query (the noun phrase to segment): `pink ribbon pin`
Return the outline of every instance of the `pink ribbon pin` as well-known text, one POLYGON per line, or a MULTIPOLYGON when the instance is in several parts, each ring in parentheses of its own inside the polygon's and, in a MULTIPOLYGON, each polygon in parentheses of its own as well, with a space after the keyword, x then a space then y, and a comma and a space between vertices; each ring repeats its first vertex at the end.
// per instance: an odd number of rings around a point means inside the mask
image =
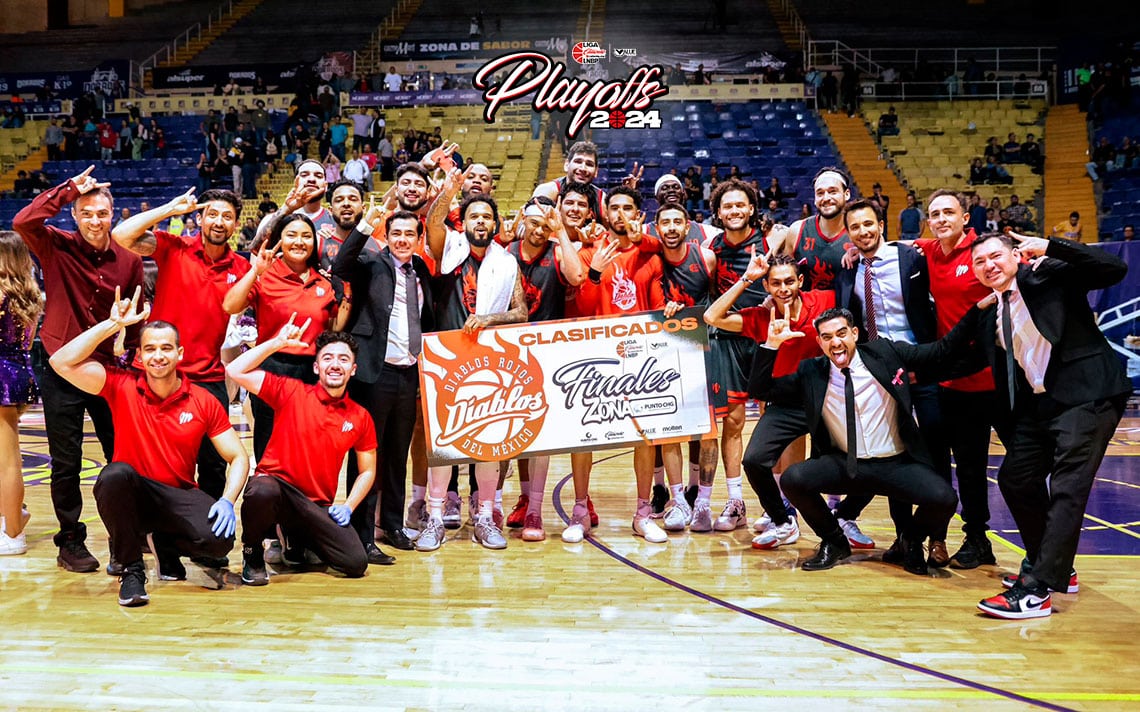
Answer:
POLYGON ((900 368, 896 373, 892 381, 892 385, 900 386, 904 384, 902 378, 904 374, 904 369, 900 368))

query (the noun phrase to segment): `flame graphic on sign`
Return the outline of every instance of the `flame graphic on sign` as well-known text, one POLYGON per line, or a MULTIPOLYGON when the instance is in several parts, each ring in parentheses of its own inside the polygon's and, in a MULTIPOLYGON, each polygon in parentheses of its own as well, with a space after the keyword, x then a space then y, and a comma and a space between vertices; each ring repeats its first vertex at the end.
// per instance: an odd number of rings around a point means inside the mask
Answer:
POLYGON ((509 459, 526 449, 537 437, 548 409, 541 366, 528 350, 524 359, 522 349, 491 330, 492 344, 487 345, 458 331, 437 333, 440 346, 456 356, 448 358, 425 341, 424 348, 431 360, 445 366, 442 375, 426 368, 425 373, 435 386, 435 421, 431 441, 435 447, 452 446, 472 458, 489 461, 509 459))

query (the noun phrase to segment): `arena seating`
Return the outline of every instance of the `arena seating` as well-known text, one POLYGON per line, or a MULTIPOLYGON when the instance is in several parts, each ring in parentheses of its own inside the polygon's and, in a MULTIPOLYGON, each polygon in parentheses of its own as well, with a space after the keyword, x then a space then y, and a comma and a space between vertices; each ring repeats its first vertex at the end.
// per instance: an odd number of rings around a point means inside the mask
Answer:
MULTIPOLYGON (((968 184, 970 159, 982 155, 987 138, 995 135, 1002 144, 1010 132, 1023 142, 1027 133, 1033 133, 1041 141, 1044 131, 1040 116, 1046 107, 1039 101, 967 100, 969 101, 911 102, 893 104, 899 115, 900 135, 881 137, 881 144, 894 161, 906 184, 921 197, 938 188, 953 187, 970 192, 981 190, 986 196, 999 195, 1004 199, 1015 192, 1026 202, 1042 188, 1042 177, 1031 172, 1030 166, 1018 163, 1003 165, 1015 181, 1010 185, 972 186, 968 184)), ((864 103, 861 112, 871 132, 876 131, 878 117, 887 111, 889 103, 881 101, 864 103)))

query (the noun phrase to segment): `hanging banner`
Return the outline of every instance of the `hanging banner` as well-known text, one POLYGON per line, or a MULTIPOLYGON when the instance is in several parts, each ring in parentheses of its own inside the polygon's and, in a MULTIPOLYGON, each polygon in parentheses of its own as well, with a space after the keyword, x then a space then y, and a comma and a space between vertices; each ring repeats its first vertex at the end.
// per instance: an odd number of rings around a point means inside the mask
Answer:
POLYGON ((569 48, 569 38, 564 36, 553 36, 544 38, 506 39, 486 40, 475 38, 436 38, 417 40, 396 40, 386 41, 382 44, 381 51, 384 62, 396 62, 408 60, 423 60, 457 58, 489 58, 510 52, 523 51, 535 51, 558 56, 564 56, 569 48))
POLYGON ((716 435, 715 419, 710 403, 705 361, 709 338, 699 308, 687 308, 666 320, 660 310, 623 316, 530 323, 486 329, 474 334, 453 331, 424 334, 420 369, 421 391, 429 464, 433 466, 615 448, 649 443, 660 444, 716 435))
POLYGON ((129 84, 129 62, 125 60, 107 60, 94 69, 78 71, 52 71, 29 73, 16 73, 0 72, 0 94, 9 95, 33 95, 47 89, 56 99, 76 99, 89 92, 94 92, 99 89, 109 96, 124 95, 129 84))

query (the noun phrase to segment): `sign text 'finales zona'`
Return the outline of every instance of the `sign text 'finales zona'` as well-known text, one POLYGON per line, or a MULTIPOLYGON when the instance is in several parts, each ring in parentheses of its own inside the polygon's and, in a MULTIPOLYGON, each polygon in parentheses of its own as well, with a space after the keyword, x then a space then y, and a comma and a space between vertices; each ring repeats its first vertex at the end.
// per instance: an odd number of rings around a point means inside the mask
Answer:
POLYGON ((661 122, 657 111, 649 109, 654 100, 667 94, 669 89, 662 81, 665 69, 660 65, 639 65, 624 79, 590 81, 566 76, 566 65, 542 53, 525 51, 500 56, 484 64, 476 73, 473 82, 475 88, 483 91, 483 99, 486 104, 483 114, 486 123, 493 123, 497 112, 503 104, 534 94, 531 103, 534 112, 574 111, 566 130, 567 136, 573 138, 589 119, 591 127, 632 128, 658 128, 661 122))
MULTIPOLYGON (((528 354, 524 360, 520 348, 494 335, 496 348, 484 345, 459 331, 438 333, 441 347, 457 355, 444 375, 424 371, 433 382, 436 390, 435 408, 440 430, 434 438, 433 446, 455 448, 471 458, 484 461, 510 459, 530 445, 540 432, 548 409, 543 388, 544 379, 540 364, 528 354)), ((441 354, 433 353, 432 358, 441 359, 441 354)), ((431 350, 426 341, 425 349, 431 350)))

